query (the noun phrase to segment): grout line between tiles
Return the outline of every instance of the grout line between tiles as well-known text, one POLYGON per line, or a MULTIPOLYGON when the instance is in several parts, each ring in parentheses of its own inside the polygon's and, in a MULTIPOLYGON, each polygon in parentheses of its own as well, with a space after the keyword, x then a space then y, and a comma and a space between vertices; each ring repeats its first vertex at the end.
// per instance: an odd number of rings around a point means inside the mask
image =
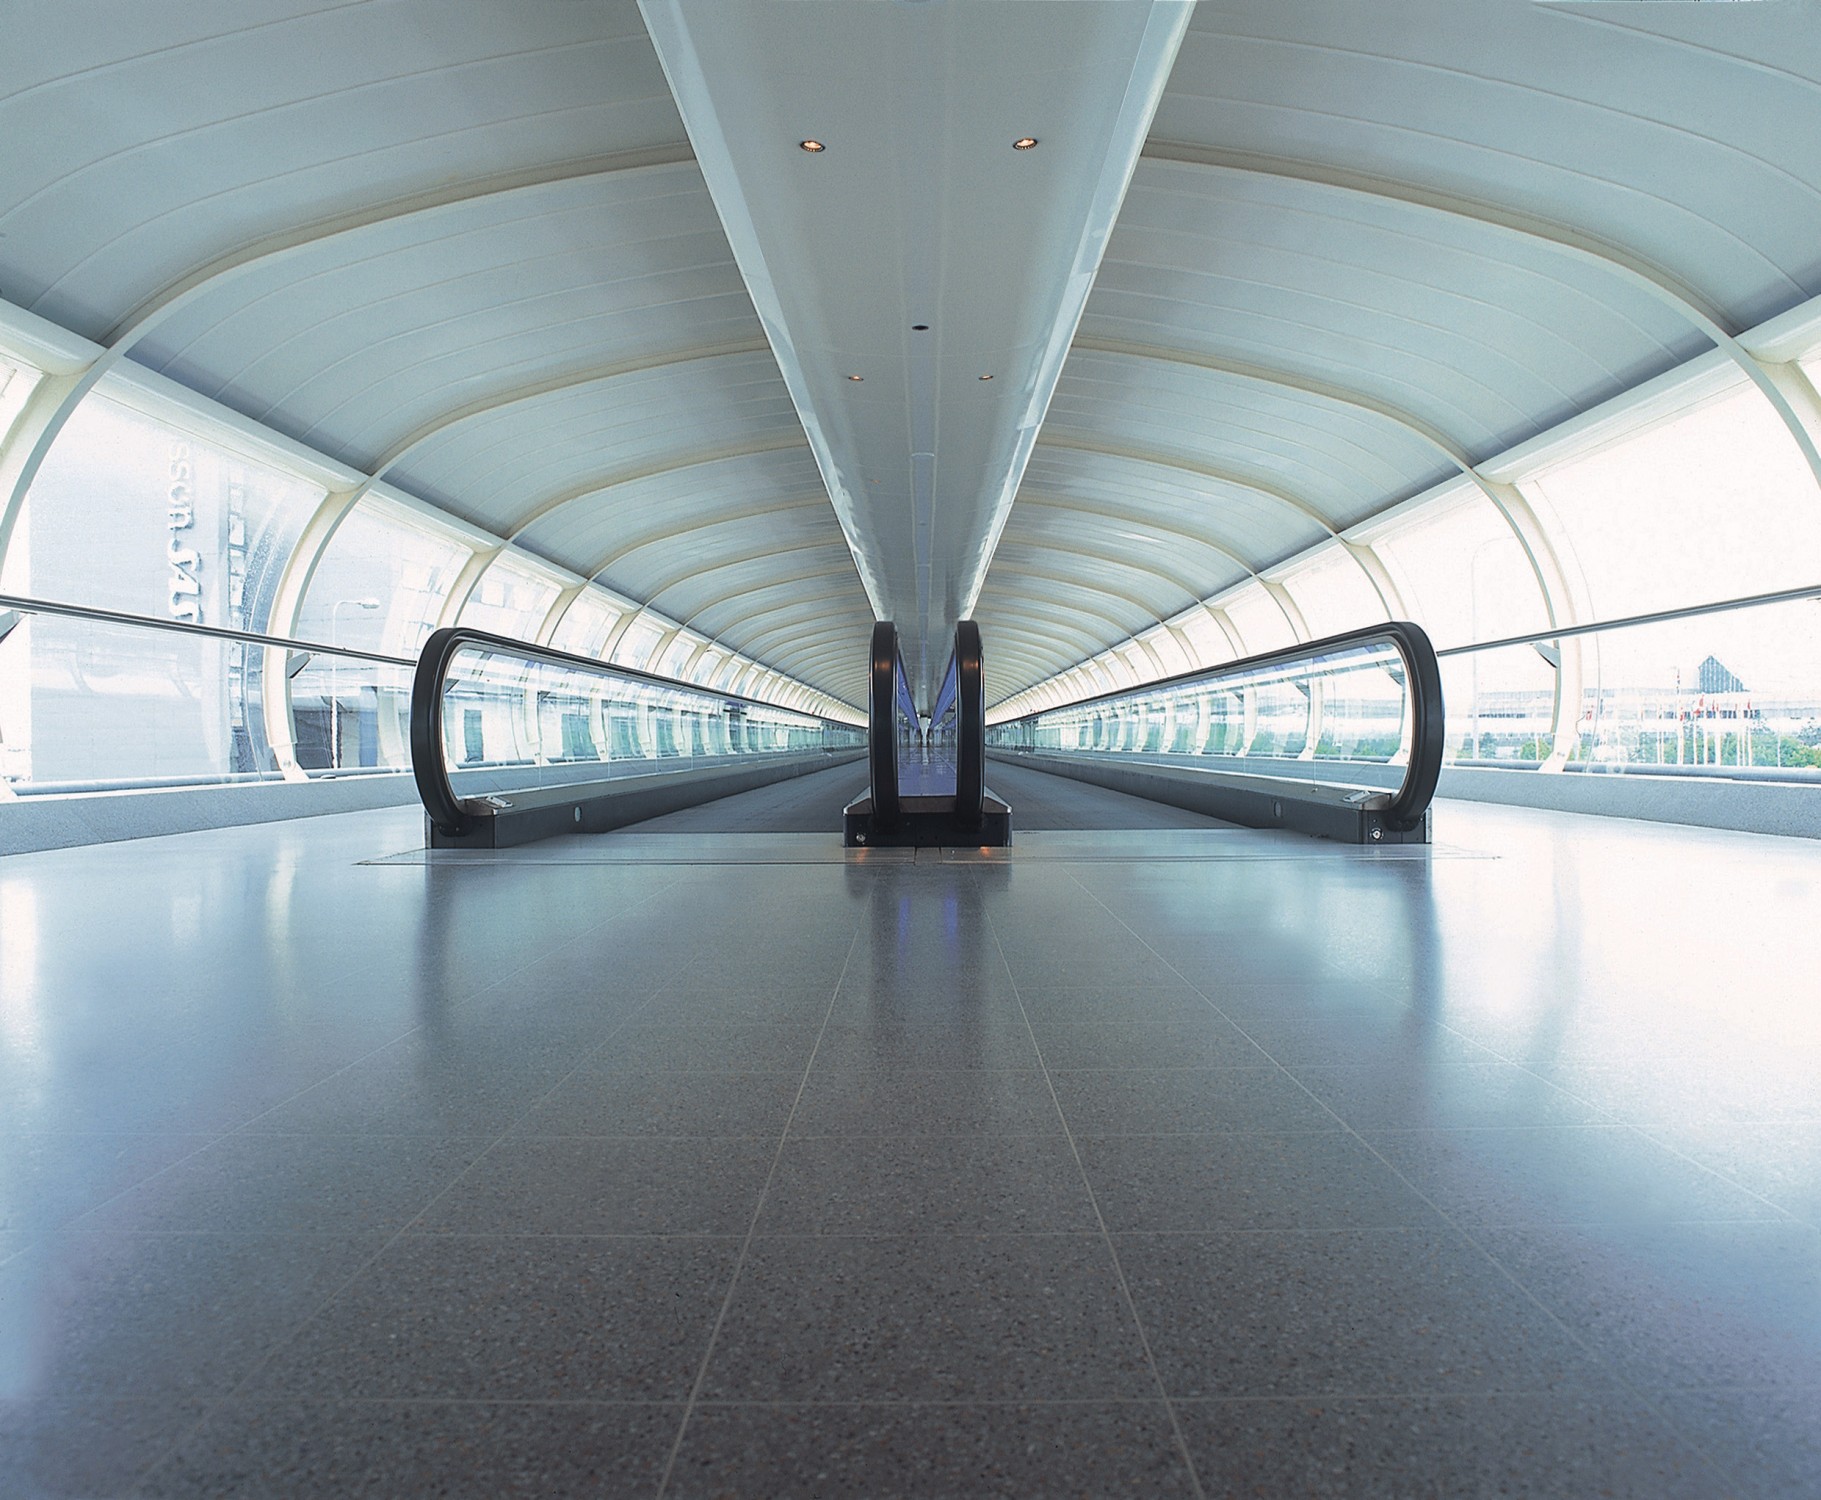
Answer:
POLYGON ((1542 1316, 1594 1363, 1607 1370, 1617 1387, 1646 1409, 1697 1456, 1722 1484, 1730 1484, 1731 1478, 1711 1454, 1597 1352, 1468 1229, 1459 1223, 1375 1148, 1362 1135, 1247 1032, 1244 1026, 1147 942, 1087 884, 1071 874, 1079 888, 1111 915, 1140 946, 1155 955, 1178 979, 1196 988, 1216 1014, 1236 1029, 1321 1108, 1336 1119, 1342 1129, 1502 1275, 1542 1316))
MULTIPOLYGON (((146 1484, 225 1405, 231 1402, 287 1348, 294 1344, 304 1330, 374 1265, 503 1142, 510 1138, 512 1128, 580 1069, 580 1062, 505 1124, 499 1135, 355 1268, 286 1331, 276 1337, 269 1348, 225 1394, 204 1399, 200 1416, 176 1433, 140 1471, 127 1495, 131 1497, 142 1495, 146 1484)), ((637 901, 616 909, 612 916, 512 971, 500 980, 474 993, 476 999, 527 968, 582 941, 588 935, 609 927, 671 889, 683 879, 680 875, 677 880, 655 889, 637 901)), ((633 1007, 610 1028, 595 1051, 605 1047, 610 1040, 654 1003, 663 986, 654 984, 644 1001, 633 1007)), ((343 1238, 356 1238, 360 1232, 354 1230, 343 1238)))
POLYGON ((1122 1263, 1083 1162, 1076 1142, 1022 998, 1022 993, 999 938, 997 925, 989 909, 982 913, 1018 1002, 1019 1008, 1065 1138, 1098 1227, 1101 1242, 1109 1256, 1121 1296, 1128 1311, 1148 1369, 1165 1410, 1177 1451, 1185 1466, 1194 1496, 1207 1498, 1174 1403, 1165 1385, 1122 1263))
POLYGON ((833 985, 821 1027, 807 1059, 790 1110, 782 1126, 767 1176, 760 1190, 749 1226, 736 1257, 728 1285, 711 1330, 655 1492, 656 1500, 662 1500, 668 1490, 683 1443, 698 1404, 719 1337, 726 1320, 784 1152, 791 1141, 791 1127, 805 1091, 815 1060, 863 930, 856 925, 842 968, 833 985))

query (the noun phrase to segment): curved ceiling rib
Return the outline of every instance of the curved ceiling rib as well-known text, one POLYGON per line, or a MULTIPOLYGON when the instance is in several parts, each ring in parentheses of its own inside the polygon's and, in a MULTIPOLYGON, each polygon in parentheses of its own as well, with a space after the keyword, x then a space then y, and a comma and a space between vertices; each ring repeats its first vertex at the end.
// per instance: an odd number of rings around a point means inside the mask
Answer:
MULTIPOLYGON (((1200 476, 1229 487, 1251 493, 1295 511, 1332 537, 1340 535, 1335 525, 1312 505, 1283 490, 1236 472, 1200 462, 1186 455, 1170 454, 1126 448, 1107 443, 1052 433, 1040 438, 1036 447, 1089 452, 1116 459, 1154 465, 1200 476)), ((1128 352, 1108 349, 1089 340, 1078 339, 1074 347, 1093 349, 1097 352, 1128 352)))
POLYGON ((380 456, 359 488, 363 493, 414 452, 465 423, 499 413, 547 397, 575 392, 591 385, 609 383, 622 377, 704 361, 769 351, 763 338, 643 357, 544 380, 457 407, 414 430, 380 456))
MULTIPOLYGON (((743 583, 713 596, 696 607, 680 622, 684 628, 689 628, 705 614, 722 606, 735 599, 756 597, 766 590, 793 586, 816 579, 844 576, 851 568, 851 557, 847 557, 848 567, 826 567, 770 577, 761 585, 743 583)), ((717 568, 702 570, 702 575, 744 565, 749 560, 744 558, 717 568)), ((786 550, 798 552, 829 551, 827 547, 808 546, 786 550)), ((746 616, 735 616, 723 629, 734 629, 746 616)), ((774 553, 761 556, 770 557, 784 554, 774 553)))
MULTIPOLYGON (((1257 568, 1243 556, 1203 533, 1153 524, 1148 518, 1134 518, 1130 524, 1151 526, 1164 534, 1214 551, 1230 560, 1253 579, 1260 576, 1257 568)), ((1051 496, 1046 492, 1045 498, 1031 500, 1031 509, 1052 510, 1090 517, 1104 522, 1108 513, 1051 496)), ((1049 545, 1041 540, 1033 540, 1025 545, 1040 547, 1049 545)), ((1190 589, 1195 598, 1201 596, 1190 589)))
POLYGON ((1115 615, 1081 602, 1077 595, 1085 594, 1113 601, 1139 611, 1146 619, 1138 629, 1148 629, 1162 621, 1145 604, 1109 587, 1088 584, 1017 566, 1005 566, 996 570, 1004 576, 1050 585, 1062 590, 1070 596, 1066 602, 1033 595, 1033 601, 1097 617, 1113 625, 1120 633, 1117 639, 1122 642, 1137 635, 1137 631, 1115 615))
POLYGON ((209 290, 257 267, 266 267, 289 256, 363 230, 435 214, 486 199, 587 179, 694 164, 694 155, 685 144, 615 154, 454 183, 396 201, 346 213, 256 240, 211 258, 139 304, 109 330, 100 353, 79 376, 46 419, 12 475, 12 492, 0 514, 0 547, 6 543, 17 510, 50 449, 75 408, 100 379, 124 359, 137 342, 209 290))
POLYGON ((826 505, 826 495, 819 492, 796 497, 750 510, 717 517, 705 523, 689 522, 646 533, 628 543, 621 544, 612 554, 583 574, 588 583, 598 582, 609 569, 645 548, 711 527, 736 524, 791 512, 814 510, 826 505))
POLYGON ((1671 307, 1727 355, 1771 404, 1797 444, 1817 482, 1821 486, 1821 449, 1788 399, 1763 366, 1737 340, 1723 313, 1704 295, 1681 278, 1612 240, 1523 211, 1412 183, 1313 162, 1179 142, 1151 140, 1142 154, 1146 159, 1305 182, 1473 221, 1555 247, 1564 252, 1597 263, 1671 307))
MULTIPOLYGON (((1205 591, 1201 585, 1147 563, 1136 561, 1125 555, 1113 555, 1108 549, 1094 550, 1085 547, 1070 545, 1047 538, 1026 540, 1002 538, 1001 547, 1021 547, 1037 553, 1053 553, 1095 564, 1110 565, 1120 570, 1163 582, 1197 602, 1205 591)), ((1071 507, 1056 505, 1047 508, 1065 511, 1071 507)))
POLYGON ((515 543, 533 526, 564 508, 628 484, 689 469, 765 453, 808 448, 799 428, 786 437, 754 443, 737 443, 644 465, 615 474, 595 477, 538 502, 531 511, 514 522, 505 539, 515 543))
MULTIPOLYGON (((683 570, 651 586, 648 603, 654 608, 661 608, 660 601, 666 593, 686 583, 701 581, 728 570, 804 553, 839 551, 846 556, 845 547, 838 541, 819 541, 799 538, 791 543, 758 551, 745 552, 725 560, 707 563, 693 562, 683 570)), ((716 596, 697 608, 707 608, 724 601, 724 596, 716 596)), ((819 572, 810 576, 833 576, 819 572)))

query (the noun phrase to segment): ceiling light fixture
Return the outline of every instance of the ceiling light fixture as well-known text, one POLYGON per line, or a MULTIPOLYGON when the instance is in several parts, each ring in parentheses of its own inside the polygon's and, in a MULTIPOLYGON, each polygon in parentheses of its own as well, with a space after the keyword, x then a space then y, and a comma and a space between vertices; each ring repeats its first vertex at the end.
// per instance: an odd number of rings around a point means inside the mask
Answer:
POLYGON ((922 323, 912 325, 912 331, 928 331, 929 325, 922 323))
POLYGON ((990 381, 995 377, 990 373, 988 374, 982 374, 977 378, 982 381, 990 381))
POLYGON ((824 143, 813 138, 799 141, 799 148, 808 153, 814 154, 823 152, 827 149, 824 143))
POLYGON ((864 377, 858 374, 850 374, 845 377, 852 382, 858 382, 862 381, 864 377))
POLYGON ((1027 151, 1035 148, 1039 143, 1037 138, 1026 136, 1013 142, 1013 150, 1027 151))

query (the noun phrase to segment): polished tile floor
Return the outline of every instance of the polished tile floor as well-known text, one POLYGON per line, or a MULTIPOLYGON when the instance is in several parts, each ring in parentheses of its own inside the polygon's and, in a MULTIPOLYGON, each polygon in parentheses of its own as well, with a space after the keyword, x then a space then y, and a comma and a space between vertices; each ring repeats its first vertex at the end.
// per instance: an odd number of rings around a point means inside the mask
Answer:
POLYGON ((1023 799, 1084 832, 1025 831, 1009 855, 844 856, 827 835, 765 833, 724 803, 726 833, 648 830, 491 856, 425 857, 415 815, 379 812, 0 860, 0 1493, 10 1497, 379 1496, 1810 1496, 1821 1480, 1821 844, 1442 804, 1434 850, 1359 851, 1201 825, 1092 832, 1121 814, 1088 788, 1030 782, 1023 799))

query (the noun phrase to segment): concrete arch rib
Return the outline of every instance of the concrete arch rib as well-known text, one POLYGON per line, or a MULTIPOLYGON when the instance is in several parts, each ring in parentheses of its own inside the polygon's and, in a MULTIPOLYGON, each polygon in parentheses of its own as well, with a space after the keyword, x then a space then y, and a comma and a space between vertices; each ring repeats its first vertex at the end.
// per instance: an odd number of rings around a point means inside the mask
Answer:
MULTIPOLYGON (((1229 546, 1202 533, 1160 526, 1146 518, 1143 523, 1164 534, 1182 542, 1204 547, 1227 558, 1253 579, 1259 576, 1258 570, 1249 560, 1229 546)), ((1049 510, 1086 517, 1102 522, 1108 519, 1106 512, 1093 507, 1056 498, 1047 490, 1042 498, 1021 499, 1016 503, 1034 510, 1049 510)))
POLYGON ((1032 617, 1020 615, 983 622, 983 635, 992 641, 1012 643, 1002 647, 988 645, 986 649, 990 674, 1006 661, 1021 661, 1036 665, 1046 676, 1106 649, 1102 636, 1084 626, 1052 615, 1042 615, 1041 624, 1023 622, 1032 617))
MULTIPOLYGON (((1036 448, 1081 451, 1191 473, 1257 496, 1294 511, 1330 536, 1339 535, 1335 525, 1314 506, 1288 491, 1268 484, 1257 478, 1181 456, 1128 448, 1047 431, 1038 441, 1036 448)), ((1138 347, 1109 349, 1104 341, 1098 342, 1078 337, 1072 347, 1091 351, 1125 354, 1131 357, 1145 357, 1136 352, 1138 347)))
POLYGON ((682 455, 672 455, 661 461, 607 475, 597 476, 540 501, 528 512, 513 522, 506 536, 507 542, 516 542, 532 527, 559 511, 623 485, 721 462, 794 449, 809 450, 800 428, 785 435, 759 442, 738 443, 682 455))
MULTIPOLYGON (((651 606, 658 609, 665 594, 687 582, 704 580, 716 574, 762 562, 814 553, 837 553, 851 564, 851 557, 841 540, 799 540, 791 544, 756 552, 745 553, 720 562, 692 565, 653 586, 649 594, 651 606)), ((715 594, 696 606, 690 617, 682 622, 685 626, 696 616, 756 588, 767 588, 811 578, 840 576, 842 568, 824 568, 757 581, 749 581, 715 594)))
MULTIPOLYGON (((851 561, 844 553, 842 563, 789 573, 768 579, 760 584, 745 583, 722 591, 693 610, 683 621, 684 628, 701 628, 695 624, 710 612, 720 609, 732 601, 750 597, 755 598, 778 589, 796 586, 818 580, 848 577, 852 572, 851 561)), ((735 615, 721 630, 736 629, 747 616, 735 615)), ((823 599, 816 601, 825 605, 832 601, 823 599)))
MULTIPOLYGON (((1184 594, 1193 602, 1198 602, 1205 592, 1204 588, 1184 578, 1149 564, 1137 562, 1080 547, 1067 545, 1050 538, 1028 540, 1016 539, 1009 541, 1001 537, 1000 550, 1009 545, 1080 559, 1092 564, 1159 580, 1184 594)), ((1061 510, 1068 507, 1055 506, 1050 508, 1061 510)))
POLYGON ((513 407, 615 381, 623 377, 695 363, 767 351, 769 347, 762 338, 664 353, 592 368, 543 380, 451 409, 408 434, 380 457, 368 475, 362 490, 379 481, 418 450, 463 424, 495 415, 513 407))
MULTIPOLYGON (((1206 477, 1220 483, 1282 503, 1312 521, 1332 539, 1339 539, 1339 532, 1314 506, 1285 490, 1264 484, 1253 478, 1182 458, 1141 452, 1059 436, 1040 439, 1038 446, 1069 448, 1135 462, 1145 463, 1206 477)), ((1362 557, 1357 544, 1341 544, 1386 608, 1389 616, 1396 611, 1372 563, 1362 557)), ((1171 530, 1172 535, 1206 545, 1229 556, 1256 579, 1258 572, 1249 562, 1225 546, 1192 533, 1171 530)), ((1076 347, 1089 347, 1085 341, 1077 339, 1076 347)))
POLYGON ((1459 444, 1420 419, 1364 393, 1279 370, 1190 351, 1078 337, 1076 347, 1135 358, 1186 364, 1367 413, 1404 429, 1440 454, 1480 491, 1505 520, 1529 562, 1551 624, 1573 623, 1576 617, 1567 574, 1524 496, 1513 486, 1488 478, 1459 444))
POLYGON ((193 301, 232 278, 325 243, 378 226, 422 218, 485 200, 594 178, 695 165, 693 152, 685 144, 596 157, 447 185, 443 188, 341 215, 237 246, 192 269, 138 306, 106 335, 101 352, 62 395, 57 408, 41 423, 30 447, 8 468, 11 490, 0 513, 0 554, 4 551, 26 491, 77 405, 106 373, 118 365, 140 340, 193 301))
POLYGON ((828 505, 825 492, 794 497, 778 503, 647 532, 616 550, 584 574, 589 583, 599 582, 606 572, 644 549, 670 541, 686 533, 697 533, 803 511, 814 510, 828 505))
POLYGON ((1775 409, 1821 487, 1821 447, 1766 367, 1740 344, 1724 316, 1710 299, 1675 275, 1628 248, 1573 226, 1553 222, 1534 214, 1411 183, 1300 160, 1184 143, 1152 140, 1141 154, 1147 160, 1297 181, 1389 201, 1474 222, 1554 247, 1562 252, 1601 265, 1616 276, 1666 304, 1730 358, 1775 409))

